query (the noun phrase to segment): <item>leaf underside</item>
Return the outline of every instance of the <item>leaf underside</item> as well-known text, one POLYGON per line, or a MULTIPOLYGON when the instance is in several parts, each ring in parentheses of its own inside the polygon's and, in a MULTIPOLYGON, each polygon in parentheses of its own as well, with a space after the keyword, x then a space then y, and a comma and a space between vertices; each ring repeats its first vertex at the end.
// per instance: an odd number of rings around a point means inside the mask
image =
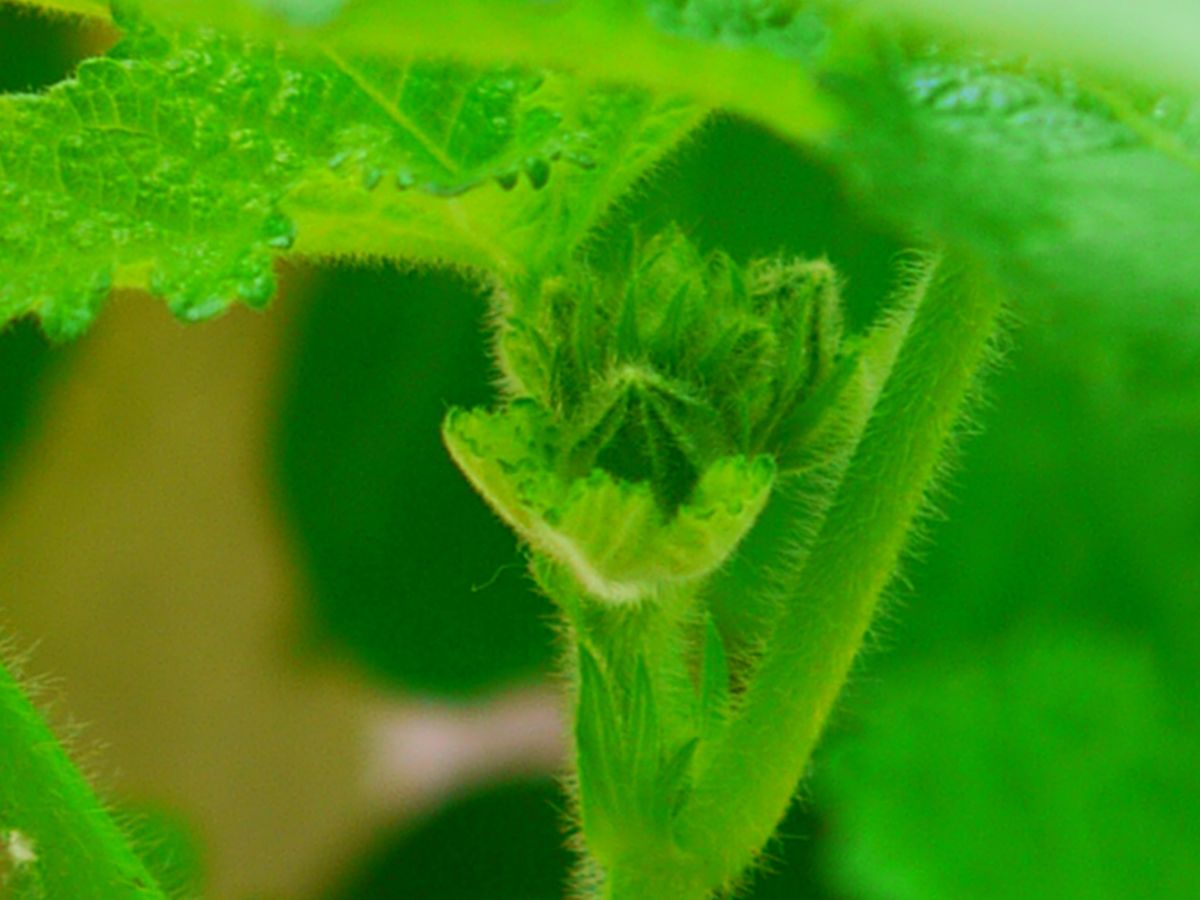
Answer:
POLYGON ((861 53, 874 39, 870 26, 798 13, 788 3, 580 3, 560 11, 459 0, 434 7, 403 3, 151 3, 142 4, 156 16, 247 29, 254 39, 175 25, 157 33, 127 13, 117 19, 130 33, 110 58, 86 62, 75 79, 42 96, 0 98, 0 321, 37 312, 52 335, 67 337, 82 332, 113 284, 151 288, 185 319, 200 319, 224 310, 235 296, 259 305, 273 292, 272 258, 286 251, 318 257, 374 256, 467 265, 515 279, 553 265, 571 252, 611 202, 688 132, 712 103, 740 110, 787 134, 809 139, 868 206, 902 232, 959 246, 988 264, 1016 295, 1055 294, 1122 305, 1131 293, 1182 303, 1196 299, 1200 258, 1190 251, 1195 207, 1200 203, 1200 110, 1187 95, 1114 90, 1061 72, 952 51, 896 50, 861 53), (464 64, 416 57, 446 52, 464 64), (517 59, 563 71, 513 67, 517 59))
POLYGON ((0 322, 36 313, 50 335, 67 339, 84 331, 113 285, 149 288, 187 321, 222 313, 236 298, 259 307, 275 293, 273 260, 286 251, 319 256, 368 255, 476 266, 516 277, 571 251, 611 201, 700 119, 697 108, 676 99, 661 100, 633 89, 583 87, 568 77, 507 66, 483 69, 436 61, 358 62, 329 51, 317 56, 294 56, 276 47, 210 31, 163 34, 135 23, 111 55, 82 63, 75 78, 41 95, 7 95, 0 105, 0 322))

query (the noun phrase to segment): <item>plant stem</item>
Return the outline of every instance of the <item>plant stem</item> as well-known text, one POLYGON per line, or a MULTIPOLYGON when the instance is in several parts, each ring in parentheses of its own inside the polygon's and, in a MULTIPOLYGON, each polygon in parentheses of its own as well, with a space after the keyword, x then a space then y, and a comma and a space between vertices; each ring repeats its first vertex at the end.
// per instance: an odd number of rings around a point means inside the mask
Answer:
POLYGON ((873 617, 880 596, 898 565, 913 518, 918 514, 961 409, 986 355, 1001 307, 1001 294, 965 267, 933 278, 871 421, 803 568, 794 577, 794 594, 780 614, 773 635, 737 715, 696 782, 680 817, 681 843, 707 867, 707 882, 714 890, 731 882, 754 860, 782 818, 873 617))
POLYGON ((38 885, 24 894, 16 886, 14 896, 159 900, 165 897, 86 782, 25 696, 8 670, 0 664, 0 889, 6 873, 11 883, 38 885))
POLYGON ((608 871, 601 896, 602 900, 679 900, 704 900, 711 894, 702 881, 695 878, 689 878, 686 873, 678 869, 673 870, 660 865, 646 867, 618 868, 608 871))

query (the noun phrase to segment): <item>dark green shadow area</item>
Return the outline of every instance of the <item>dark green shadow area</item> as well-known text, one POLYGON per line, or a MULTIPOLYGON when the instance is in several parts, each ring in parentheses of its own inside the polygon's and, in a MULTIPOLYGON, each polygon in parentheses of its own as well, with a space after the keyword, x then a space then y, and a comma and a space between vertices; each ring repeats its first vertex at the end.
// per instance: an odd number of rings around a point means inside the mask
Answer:
MULTIPOLYGON (((325 900, 381 900, 400 897, 408 900, 561 900, 566 896, 575 857, 564 848, 566 833, 562 795, 556 784, 547 781, 500 785, 454 801, 425 820, 381 837, 376 846, 352 868, 325 900)), ((824 831, 809 805, 797 805, 782 825, 762 867, 738 895, 761 900, 837 900, 838 896, 822 886, 815 858, 816 836, 824 831)))
POLYGON ((0 490, 5 486, 12 454, 36 420, 38 403, 45 375, 58 356, 66 352, 52 350, 32 323, 23 322, 0 332, 0 490))
POLYGON ((842 274, 851 327, 863 328, 883 305, 893 283, 895 256, 906 248, 888 231, 863 217, 842 189, 833 172, 795 146, 744 120, 724 116, 715 118, 644 184, 611 220, 604 232, 619 232, 637 221, 639 230, 649 232, 673 222, 678 224, 705 250, 723 250, 742 262, 779 253, 811 258, 827 257, 842 274))
POLYGON ((81 25, 63 17, 44 17, 31 10, 10 5, 0 5, 0 92, 33 92, 49 86, 67 77, 81 56, 80 49, 88 36, 99 31, 98 27, 81 25))
POLYGON ((851 896, 892 900, 955 898, 1192 898, 1200 880, 1200 605, 1200 357, 1175 334, 1125 331, 1082 309, 1044 307, 1040 319, 1015 333, 1009 359, 992 380, 984 433, 968 441, 949 497, 938 502, 949 520, 934 522, 917 561, 908 567, 912 585, 876 630, 883 649, 864 660, 835 729, 817 758, 816 789, 830 832, 821 849, 825 871, 851 896))
MULTIPOLYGON (((64 19, 48 19, 10 5, 0 5, 0 92, 34 91, 47 87, 67 76, 79 57, 78 50, 86 30, 64 19)), ((0 488, 4 485, 12 452, 34 422, 44 375, 54 360, 69 355, 68 351, 51 349, 31 322, 20 322, 6 328, 0 328, 0 488)))
POLYGON ((310 617, 316 642, 332 639, 382 679, 411 690, 459 695, 546 671, 553 654, 550 603, 532 590, 514 541, 455 468, 440 440, 440 424, 449 405, 478 406, 491 402, 490 367, 482 325, 485 303, 460 280, 445 274, 403 275, 393 270, 344 270, 324 273, 298 332, 279 432, 279 469, 285 501, 309 577, 310 617))
POLYGON ((561 796, 556 785, 548 781, 498 786, 453 803, 419 825, 388 836, 326 900, 383 900, 389 898, 416 900, 561 900, 566 894, 572 860, 564 845, 564 832, 560 817, 561 796))

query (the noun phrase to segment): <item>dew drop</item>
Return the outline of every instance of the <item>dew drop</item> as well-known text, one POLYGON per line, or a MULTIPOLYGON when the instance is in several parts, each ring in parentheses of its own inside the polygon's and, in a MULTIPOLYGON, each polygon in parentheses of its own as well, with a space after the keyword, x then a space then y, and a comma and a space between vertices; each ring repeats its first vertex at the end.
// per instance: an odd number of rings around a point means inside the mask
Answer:
POLYGON ((290 21, 293 25, 310 27, 326 24, 335 18, 344 4, 344 0, 255 0, 255 4, 279 15, 290 21))
POLYGON ((379 186, 382 180, 383 172, 380 168, 374 166, 370 166, 363 171, 362 180, 363 187, 368 191, 372 191, 379 186))
POLYGON ((597 162, 594 156, 585 152, 567 151, 564 155, 565 159, 582 169, 591 171, 597 167, 597 162))
POLYGON ((186 297, 177 297, 168 299, 168 306, 173 315, 182 321, 189 323, 197 323, 210 320, 218 316, 228 308, 230 302, 222 295, 215 294, 196 300, 186 297))
POLYGON ((80 337, 90 329, 109 295, 113 281, 113 273, 111 267, 106 266, 94 274, 90 288, 83 291, 68 291, 55 296, 44 298, 39 304, 42 327, 48 339, 56 343, 68 342, 80 337))
POLYGON ((263 225, 262 234, 267 245, 275 249, 288 250, 294 245, 297 233, 296 225, 289 217, 277 212, 268 216, 263 225))
POLYGON ((412 188, 416 183, 416 179, 413 173, 406 169, 400 169, 395 176, 395 183, 398 190, 406 190, 412 188))
POLYGON ((44 299, 36 305, 40 319, 42 330, 48 340, 54 344, 66 343, 78 337, 86 331, 92 320, 86 314, 86 304, 76 297, 62 296, 52 300, 44 299))
POLYGON ((1177 127, 1183 118, 1185 111, 1184 106, 1176 96, 1167 95, 1158 99, 1153 106, 1151 114, 1154 119, 1171 127, 1177 127))
POLYGON ((237 293, 240 299, 253 309, 260 309, 266 306, 276 293, 276 282, 272 272, 268 270, 254 278, 241 282, 237 288, 237 293))
POLYGON ((150 293, 157 297, 162 297, 166 295, 169 285, 169 281, 165 273, 160 269, 156 269, 152 271, 148 280, 148 288, 150 293))
POLYGON ((531 185, 535 190, 539 190, 545 187, 549 180, 550 174, 550 166, 548 161, 539 157, 534 157, 525 161, 525 173, 531 185))
POLYGON ((431 195, 443 198, 450 199, 460 196, 478 186, 479 181, 469 181, 456 184, 443 184, 435 182, 430 182, 425 185, 423 189, 431 195))
POLYGON ((509 171, 496 176, 496 182, 504 191, 510 191, 514 189, 518 183, 519 175, 517 171, 509 171))

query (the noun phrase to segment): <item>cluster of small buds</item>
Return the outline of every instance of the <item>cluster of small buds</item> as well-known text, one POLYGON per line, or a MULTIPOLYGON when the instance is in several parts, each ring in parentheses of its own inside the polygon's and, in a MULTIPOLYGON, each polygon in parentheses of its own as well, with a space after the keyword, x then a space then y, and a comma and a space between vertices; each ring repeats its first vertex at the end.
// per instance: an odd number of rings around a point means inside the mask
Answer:
POLYGON ((600 276, 582 264, 545 280, 504 324, 499 344, 500 363, 513 398, 497 412, 451 412, 444 430, 447 445, 461 468, 502 517, 535 548, 570 569, 587 592, 600 599, 621 602, 650 598, 705 577, 728 558, 762 511, 797 430, 798 411, 834 371, 842 340, 841 309, 835 273, 825 262, 766 260, 741 267, 724 255, 703 256, 675 229, 631 249, 618 275, 600 276))

